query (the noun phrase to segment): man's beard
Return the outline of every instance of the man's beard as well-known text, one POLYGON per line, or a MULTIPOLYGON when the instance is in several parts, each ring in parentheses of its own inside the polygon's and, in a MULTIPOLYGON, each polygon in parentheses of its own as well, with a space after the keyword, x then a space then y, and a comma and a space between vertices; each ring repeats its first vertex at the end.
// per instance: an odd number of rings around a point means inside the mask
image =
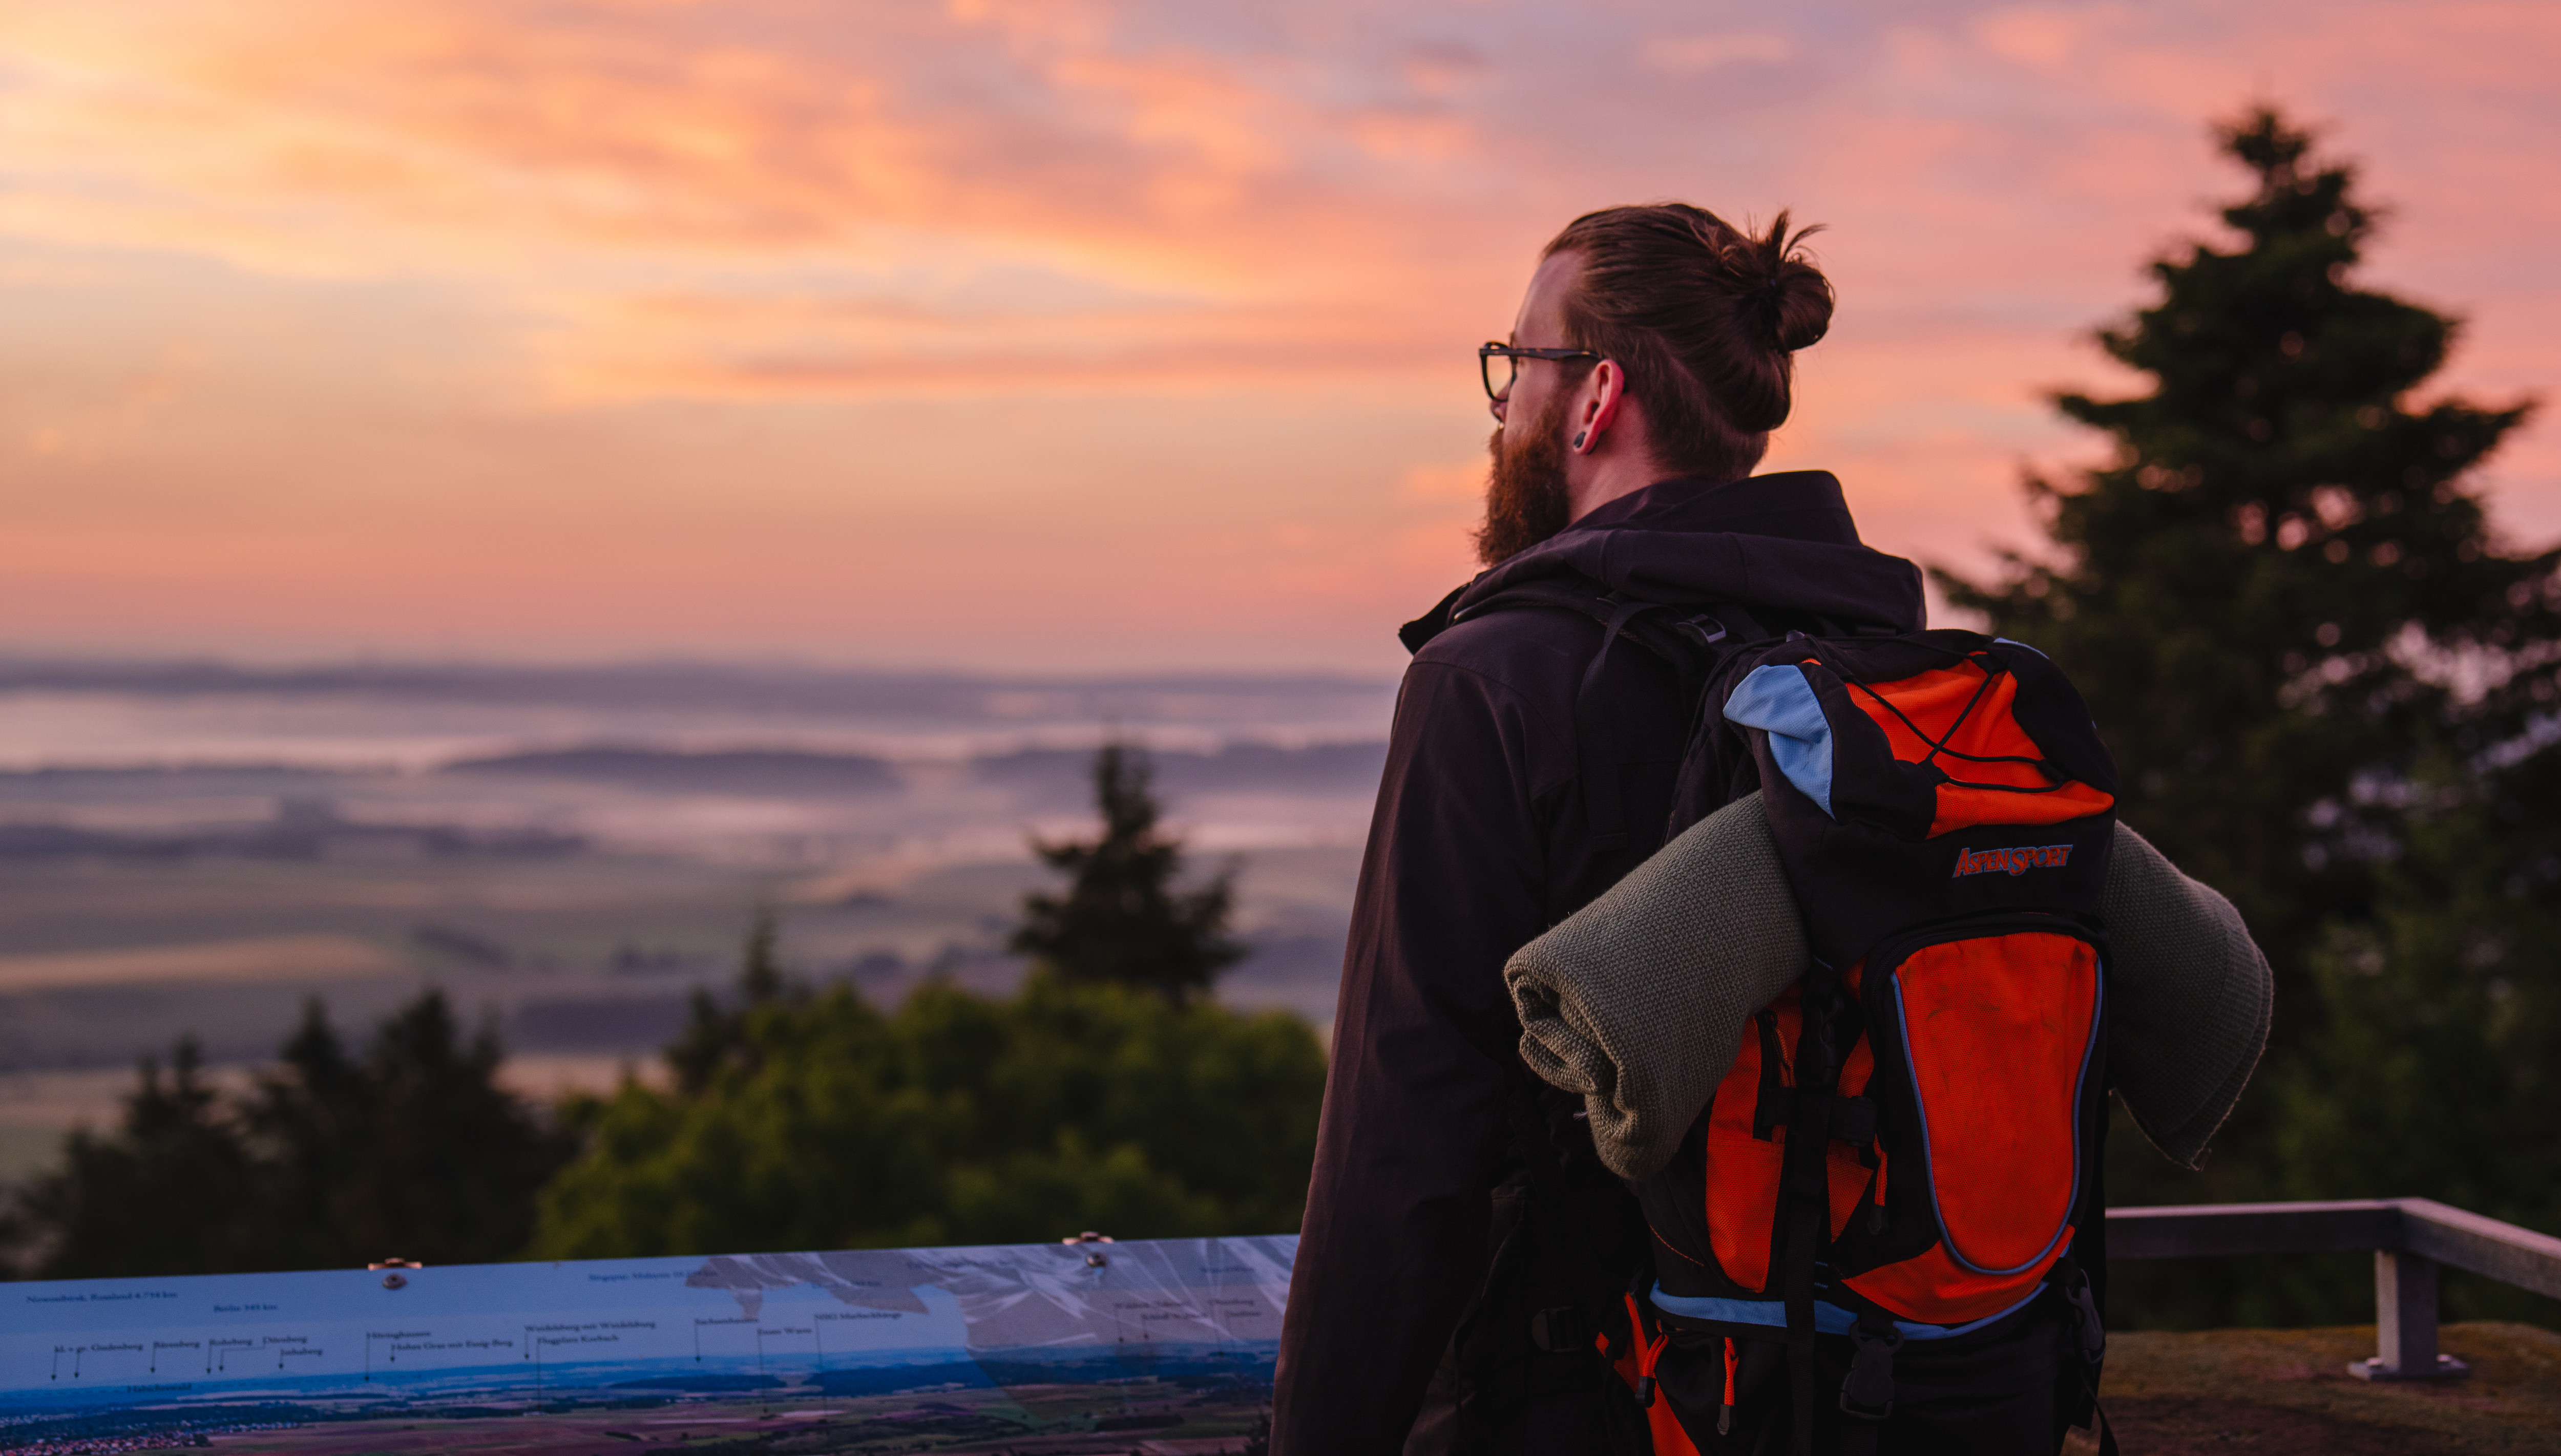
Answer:
POLYGON ((1507 428, 1498 428, 1488 441, 1492 460, 1487 488, 1484 522, 1473 535, 1479 563, 1489 567, 1552 537, 1570 524, 1571 515, 1562 432, 1570 399, 1560 394, 1519 435, 1517 442, 1506 449, 1507 428))

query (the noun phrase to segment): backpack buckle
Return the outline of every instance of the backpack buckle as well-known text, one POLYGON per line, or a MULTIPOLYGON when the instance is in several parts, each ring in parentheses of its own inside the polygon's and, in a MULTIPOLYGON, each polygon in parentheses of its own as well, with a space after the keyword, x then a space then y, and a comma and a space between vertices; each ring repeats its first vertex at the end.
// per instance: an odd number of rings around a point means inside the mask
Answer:
POLYGON ((1535 1311, 1529 1319, 1531 1343, 1540 1351, 1552 1354, 1566 1354, 1595 1349, 1602 1336, 1583 1309, 1572 1305, 1535 1311))
POLYGON ((1726 639, 1729 634, 1727 627, 1713 615, 1703 613, 1675 623, 1674 628, 1698 646, 1708 646, 1726 639))
POLYGON ((2104 1360, 2107 1340, 2106 1333, 2087 1272, 2068 1258, 2059 1262, 2059 1289, 2066 1301, 2073 1308, 2077 1335, 2083 1360, 2094 1368, 2104 1360))
POLYGON ((1877 1121, 1877 1108, 1874 1100, 1866 1097, 1835 1096, 1829 1107, 1830 1137, 1863 1151, 1871 1149, 1875 1141, 1877 1121))
POLYGON ((1892 1370, 1894 1355, 1904 1341, 1901 1332, 1890 1323, 1874 1324, 1864 1315, 1849 1333, 1856 1351, 1837 1401, 1842 1412, 1855 1419, 1881 1422, 1891 1414, 1894 1392, 1892 1370))

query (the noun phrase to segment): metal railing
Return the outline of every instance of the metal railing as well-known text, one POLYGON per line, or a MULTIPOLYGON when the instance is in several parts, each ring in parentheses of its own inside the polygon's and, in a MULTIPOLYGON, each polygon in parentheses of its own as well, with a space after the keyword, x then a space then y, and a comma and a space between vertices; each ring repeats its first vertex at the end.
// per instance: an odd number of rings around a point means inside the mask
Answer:
POLYGON ((2378 1336, 2377 1356, 2348 1366, 2361 1378, 2384 1380, 2458 1377, 2470 1373, 2463 1362, 2438 1350, 2438 1267, 2446 1264, 2548 1296, 2561 1297, 2561 1239, 2424 1199, 2111 1209, 2108 1213, 2108 1252, 2111 1260, 2352 1251, 2374 1252, 2378 1336))

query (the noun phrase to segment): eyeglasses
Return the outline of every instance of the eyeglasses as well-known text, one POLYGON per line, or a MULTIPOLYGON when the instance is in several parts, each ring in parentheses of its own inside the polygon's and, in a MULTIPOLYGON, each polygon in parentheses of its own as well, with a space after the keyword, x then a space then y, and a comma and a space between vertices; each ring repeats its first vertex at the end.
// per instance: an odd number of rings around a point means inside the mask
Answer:
POLYGON ((1537 359, 1554 361, 1577 360, 1600 360, 1607 357, 1594 351, 1571 349, 1518 347, 1498 342, 1487 342, 1479 347, 1480 375, 1489 400, 1498 404, 1505 402, 1517 377, 1517 362, 1522 359, 1537 359))

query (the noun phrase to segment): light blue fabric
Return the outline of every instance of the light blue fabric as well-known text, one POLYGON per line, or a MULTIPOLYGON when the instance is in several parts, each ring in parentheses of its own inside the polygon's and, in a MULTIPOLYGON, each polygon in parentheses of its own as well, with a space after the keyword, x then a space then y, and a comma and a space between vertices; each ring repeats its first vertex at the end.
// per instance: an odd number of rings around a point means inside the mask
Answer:
MULTIPOLYGON (((1666 1295, 1658 1284, 1651 1295, 1652 1304, 1662 1311, 1685 1318, 1786 1329, 1784 1302, 1666 1295)), ((1994 1314, 1953 1327, 1895 1320, 1895 1326, 1906 1339, 1927 1340, 1953 1338, 1986 1326, 2017 1312, 2045 1291, 2041 1280, 2023 1299, 1994 1314)), ((1857 1319, 1853 1312, 1818 1298, 1813 1305, 1817 1333, 1835 1335, 1849 1334, 1857 1319)))
MULTIPOLYGON (((1651 1296, 1652 1303, 1664 1312, 1686 1318, 1786 1329, 1785 1305, 1780 1301, 1759 1301, 1699 1296, 1686 1297, 1666 1295, 1658 1283, 1651 1296)), ((1853 1312, 1816 1300, 1814 1310, 1817 1332, 1828 1334, 1846 1334, 1856 1321, 1853 1312)))
POLYGON ((1742 726, 1761 728, 1770 734, 1773 754, 1782 772, 1795 788, 1832 817, 1833 750, 1830 729, 1817 697, 1800 668, 1793 665, 1769 665, 1753 670, 1736 689, 1724 707, 1724 717, 1742 726))

